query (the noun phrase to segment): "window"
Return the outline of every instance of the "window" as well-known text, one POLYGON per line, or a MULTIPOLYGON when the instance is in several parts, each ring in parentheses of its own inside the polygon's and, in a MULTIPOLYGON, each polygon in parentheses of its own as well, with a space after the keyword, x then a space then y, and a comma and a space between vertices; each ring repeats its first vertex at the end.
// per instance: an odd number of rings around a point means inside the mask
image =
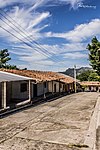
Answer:
POLYGON ((22 92, 26 92, 27 90, 27 83, 22 83, 20 86, 20 91, 22 92))

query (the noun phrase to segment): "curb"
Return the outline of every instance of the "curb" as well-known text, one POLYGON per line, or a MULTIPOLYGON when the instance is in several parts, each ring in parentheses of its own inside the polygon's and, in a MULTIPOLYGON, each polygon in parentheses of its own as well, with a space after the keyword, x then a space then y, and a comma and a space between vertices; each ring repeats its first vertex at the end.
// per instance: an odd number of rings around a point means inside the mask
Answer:
POLYGON ((100 124, 100 95, 97 99, 97 102, 95 107, 94 110, 93 114, 91 118, 89 127, 88 132, 85 138, 84 145, 88 145, 90 147, 83 150, 96 150, 96 131, 98 127, 100 124))

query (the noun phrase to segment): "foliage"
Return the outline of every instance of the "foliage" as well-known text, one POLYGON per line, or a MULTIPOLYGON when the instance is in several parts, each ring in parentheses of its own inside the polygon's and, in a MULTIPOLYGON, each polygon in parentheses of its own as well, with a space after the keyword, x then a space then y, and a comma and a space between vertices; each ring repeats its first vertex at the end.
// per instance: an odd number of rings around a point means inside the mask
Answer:
POLYGON ((83 81, 100 81, 100 76, 97 76, 99 75, 95 72, 91 70, 92 71, 89 70, 87 71, 85 71, 78 75, 77 78, 78 80, 83 81))
POLYGON ((19 70, 19 67, 18 69, 16 65, 9 65, 11 64, 7 65, 7 62, 12 59, 9 57, 9 54, 7 49, 6 49, 2 49, 4 50, 0 50, 0 68, 10 69, 14 69, 19 70))
POLYGON ((19 67, 18 69, 16 65, 9 65, 11 64, 5 66, 2 68, 8 69, 12 69, 19 70, 19 67))
POLYGON ((86 71, 85 71, 81 73, 78 75, 77 74, 77 79, 81 81, 88 81, 89 75, 90 75, 92 71, 88 70, 86 71))
POLYGON ((99 81, 99 77, 97 73, 95 72, 94 72, 90 74, 88 78, 88 81, 99 81))
POLYGON ((0 50, 0 68, 1 68, 5 67, 7 62, 11 59, 9 56, 8 50, 6 49, 2 49, 4 50, 0 50))
POLYGON ((27 68, 23 68, 22 70, 27 70, 27 68))
POLYGON ((94 37, 91 42, 91 44, 88 44, 87 48, 89 51, 89 58, 90 64, 92 67, 100 77, 100 42, 96 39, 98 38, 94 37))

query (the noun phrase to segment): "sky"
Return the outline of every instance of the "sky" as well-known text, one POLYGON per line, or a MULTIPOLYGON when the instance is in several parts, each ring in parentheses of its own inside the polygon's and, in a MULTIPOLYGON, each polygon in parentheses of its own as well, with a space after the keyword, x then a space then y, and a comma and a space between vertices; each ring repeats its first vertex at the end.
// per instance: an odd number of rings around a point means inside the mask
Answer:
POLYGON ((90 43, 92 38, 95 36, 100 40, 100 0, 0 0, 0 49, 8 49, 11 59, 8 63, 12 65, 17 65, 20 69, 25 68, 33 70, 57 71, 64 71, 68 68, 72 68, 75 64, 77 68, 82 67, 89 67, 88 52, 86 48, 88 43, 90 43))

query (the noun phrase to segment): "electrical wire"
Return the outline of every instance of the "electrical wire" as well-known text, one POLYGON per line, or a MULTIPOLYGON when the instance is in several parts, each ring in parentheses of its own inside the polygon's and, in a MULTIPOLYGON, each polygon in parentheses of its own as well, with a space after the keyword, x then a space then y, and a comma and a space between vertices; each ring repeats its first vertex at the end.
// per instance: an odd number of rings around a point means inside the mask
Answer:
MULTIPOLYGON (((12 21, 11 21, 5 16, 2 13, 0 13, 1 16, 4 17, 5 19, 8 20, 10 23, 13 24, 15 28, 12 27, 12 26, 11 26, 1 18, 2 21, 5 22, 6 24, 9 25, 10 27, 13 28, 13 30, 15 30, 16 32, 21 31, 22 33, 18 33, 26 39, 33 44, 34 41, 35 45, 38 45, 38 47, 41 51, 44 52, 45 54, 48 54, 50 58, 52 54, 54 56, 54 53, 51 53, 46 50, 43 46, 41 46, 40 44, 30 37, 31 35, 28 35, 26 34, 26 31, 23 31, 24 29, 13 19, 8 15, 9 18, 11 19, 12 21), (15 24, 12 22, 13 20, 18 26, 15 25, 15 24), (25 36, 23 36, 23 34, 22 33, 24 33, 25 36), (20 28, 17 27, 19 26, 20 28), (31 41, 28 40, 30 39, 31 41), (15 28, 17 28, 17 30, 15 28), (26 38, 25 36, 27 36, 26 38), (17 30, 19 30, 17 31, 17 30), (27 38, 27 37, 29 37, 27 38), (21 28, 21 29, 20 29, 21 28), (29 38, 29 39, 28 39, 29 38), (33 41, 33 42, 32 42, 33 41), (41 48, 42 48, 42 49, 41 48)), ((54 59, 54 62, 56 60, 59 61, 58 59, 54 59)), ((8 14, 2 10, 3 13, 8 14)), ((27 32, 29 34, 29 33, 27 32)))
MULTIPOLYGON (((15 37, 19 40, 23 42, 25 44, 33 49, 29 44, 25 42, 21 39, 16 36, 12 33, 3 27, 1 25, 0 28, 1 28, 10 34, 15 37)), ((58 68, 58 65, 48 65, 51 66, 57 66, 58 68)), ((44 65, 46 64, 41 64, 44 65)), ((60 65, 59 64, 59 66, 60 66, 60 65)), ((62 66, 61 65, 61 67, 62 67, 62 66)))

